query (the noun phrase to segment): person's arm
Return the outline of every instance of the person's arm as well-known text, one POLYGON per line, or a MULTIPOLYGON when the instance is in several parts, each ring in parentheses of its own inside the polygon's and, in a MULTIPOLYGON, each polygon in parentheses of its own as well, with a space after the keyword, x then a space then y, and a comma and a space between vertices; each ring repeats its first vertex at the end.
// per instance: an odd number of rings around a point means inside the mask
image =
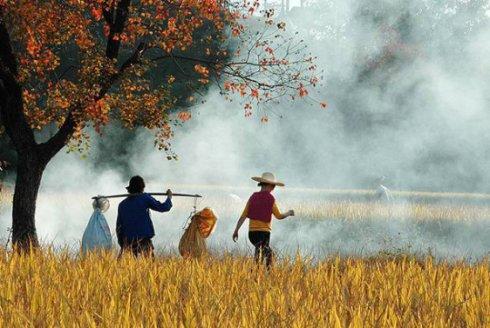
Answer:
POLYGON ((234 232, 232 237, 234 242, 236 242, 238 239, 238 234, 239 230, 243 224, 246 219, 248 215, 248 212, 249 204, 247 201, 247 204, 238 221, 234 232))
POLYGON ((119 211, 118 209, 118 213, 116 223, 116 234, 118 242, 119 245, 122 246, 123 240, 123 231, 122 222, 119 211))
POLYGON ((295 214, 294 210, 289 210, 289 211, 285 213, 281 213, 276 203, 274 203, 273 208, 273 215, 279 220, 281 220, 287 218, 291 216, 294 216, 295 214))
POLYGON ((165 202, 162 203, 157 200, 148 194, 148 207, 153 210, 159 212, 169 212, 173 205, 171 199, 172 201, 172 194, 171 190, 167 190, 167 194, 168 196, 165 202))

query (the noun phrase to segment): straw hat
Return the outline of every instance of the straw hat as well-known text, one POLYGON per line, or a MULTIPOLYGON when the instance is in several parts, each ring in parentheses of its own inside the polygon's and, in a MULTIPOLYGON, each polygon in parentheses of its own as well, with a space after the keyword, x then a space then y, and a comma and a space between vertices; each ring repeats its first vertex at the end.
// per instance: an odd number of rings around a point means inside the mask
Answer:
POLYGON ((256 181, 260 183, 270 184, 272 185, 281 186, 281 187, 285 186, 284 183, 277 181, 276 180, 275 175, 269 172, 264 172, 261 177, 252 177, 252 180, 256 181))

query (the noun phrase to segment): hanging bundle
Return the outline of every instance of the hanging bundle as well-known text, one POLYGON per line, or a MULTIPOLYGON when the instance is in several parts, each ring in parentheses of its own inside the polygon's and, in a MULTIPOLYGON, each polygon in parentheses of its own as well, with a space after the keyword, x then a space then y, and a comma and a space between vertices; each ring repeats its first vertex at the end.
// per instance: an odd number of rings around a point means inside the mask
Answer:
POLYGON ((194 214, 179 243, 179 253, 185 258, 198 258, 206 254, 207 252, 205 239, 211 235, 216 225, 217 218, 211 208, 206 208, 201 211, 194 214))
MULTIPOLYGON (((103 213, 107 211, 110 206, 109 199, 118 198, 124 198, 130 196, 140 195, 138 194, 121 194, 119 195, 98 196, 92 197, 94 212, 91 217, 83 235, 82 242, 82 251, 85 253, 89 251, 100 250, 107 250, 112 248, 112 239, 111 232, 103 213)), ((210 209, 206 209, 198 213, 193 216, 198 216, 201 212, 203 216, 199 220, 195 220, 197 225, 192 226, 197 229, 199 236, 202 240, 210 235, 216 222, 216 218, 210 209)), ((203 197, 197 194, 192 195, 190 194, 172 193, 174 197, 193 197, 196 203, 198 199, 203 197)), ((168 196, 167 193, 148 193, 149 195, 156 196, 168 196)), ((193 215, 195 212, 196 204, 195 202, 193 215)), ((205 246, 198 246, 199 248, 206 247, 205 246)))
POLYGON ((110 205, 108 200, 105 198, 96 198, 93 203, 94 212, 91 217, 82 237, 82 250, 84 254, 90 251, 103 250, 110 250, 112 247, 112 238, 110 229, 103 213, 107 211, 110 205))

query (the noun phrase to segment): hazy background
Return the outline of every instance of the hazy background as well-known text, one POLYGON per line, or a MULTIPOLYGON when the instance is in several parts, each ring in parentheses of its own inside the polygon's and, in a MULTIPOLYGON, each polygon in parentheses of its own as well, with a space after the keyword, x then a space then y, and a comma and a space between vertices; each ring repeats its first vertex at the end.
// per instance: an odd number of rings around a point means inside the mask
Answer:
MULTIPOLYGON (((376 187, 375 180, 382 175, 387 177, 387 185, 395 189, 435 191, 490 192, 490 77, 490 6, 488 1, 385 1, 321 0, 305 1, 305 8, 298 8, 300 1, 291 1, 291 10, 282 16, 290 33, 298 31, 318 59, 319 70, 323 70, 324 82, 306 102, 288 102, 260 109, 252 118, 245 118, 241 104, 224 102, 216 90, 210 90, 204 105, 193 108, 193 119, 177 129, 172 148, 181 160, 168 162, 163 154, 153 148, 153 135, 145 131, 136 131, 130 135, 111 126, 103 138, 95 142, 87 160, 76 154, 61 154, 51 163, 46 172, 38 205, 37 225, 41 238, 49 242, 75 244, 79 241, 92 210, 89 195, 121 192, 132 174, 142 174, 155 192, 175 185, 176 191, 194 192, 194 188, 179 186, 207 184, 254 188, 249 177, 271 170, 290 187, 371 189, 376 187), (328 101, 330 107, 325 111, 312 100, 328 101), (260 116, 269 115, 269 124, 260 123, 260 116)), ((327 221, 313 225, 296 221, 276 223, 272 241, 281 251, 294 252, 298 247, 304 252, 372 253, 380 250, 411 247, 423 251, 429 250, 444 257, 480 257, 490 252, 490 223, 472 221, 467 222, 447 222, 445 228, 436 232, 429 226, 420 226, 413 222, 359 222, 327 221)), ((230 243, 230 236, 239 210, 245 203, 248 191, 229 190, 240 195, 242 202, 222 191, 218 193, 237 213, 220 218, 220 226, 210 242, 213 247, 246 250, 245 228, 238 247, 230 243)), ((156 242, 162 248, 175 249, 190 203, 177 201, 176 212, 169 216, 155 215, 157 233, 156 242)), ((1 237, 10 223, 9 209, 1 209, 1 237)), ((113 201, 107 217, 113 229, 117 202, 113 201)), ((208 191, 206 195, 213 198, 217 194, 208 191)))

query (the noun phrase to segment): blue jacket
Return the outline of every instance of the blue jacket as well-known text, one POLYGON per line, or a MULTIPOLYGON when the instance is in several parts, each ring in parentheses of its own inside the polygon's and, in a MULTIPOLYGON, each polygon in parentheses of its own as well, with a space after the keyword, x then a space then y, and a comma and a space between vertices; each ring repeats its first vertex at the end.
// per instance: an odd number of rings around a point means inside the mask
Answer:
POLYGON ((150 217, 150 209, 159 212, 168 212, 172 207, 172 203, 170 199, 167 199, 163 204, 148 194, 144 193, 128 197, 119 204, 116 226, 116 232, 119 243, 124 239, 131 240, 145 238, 152 238, 155 234, 153 224, 150 217))

